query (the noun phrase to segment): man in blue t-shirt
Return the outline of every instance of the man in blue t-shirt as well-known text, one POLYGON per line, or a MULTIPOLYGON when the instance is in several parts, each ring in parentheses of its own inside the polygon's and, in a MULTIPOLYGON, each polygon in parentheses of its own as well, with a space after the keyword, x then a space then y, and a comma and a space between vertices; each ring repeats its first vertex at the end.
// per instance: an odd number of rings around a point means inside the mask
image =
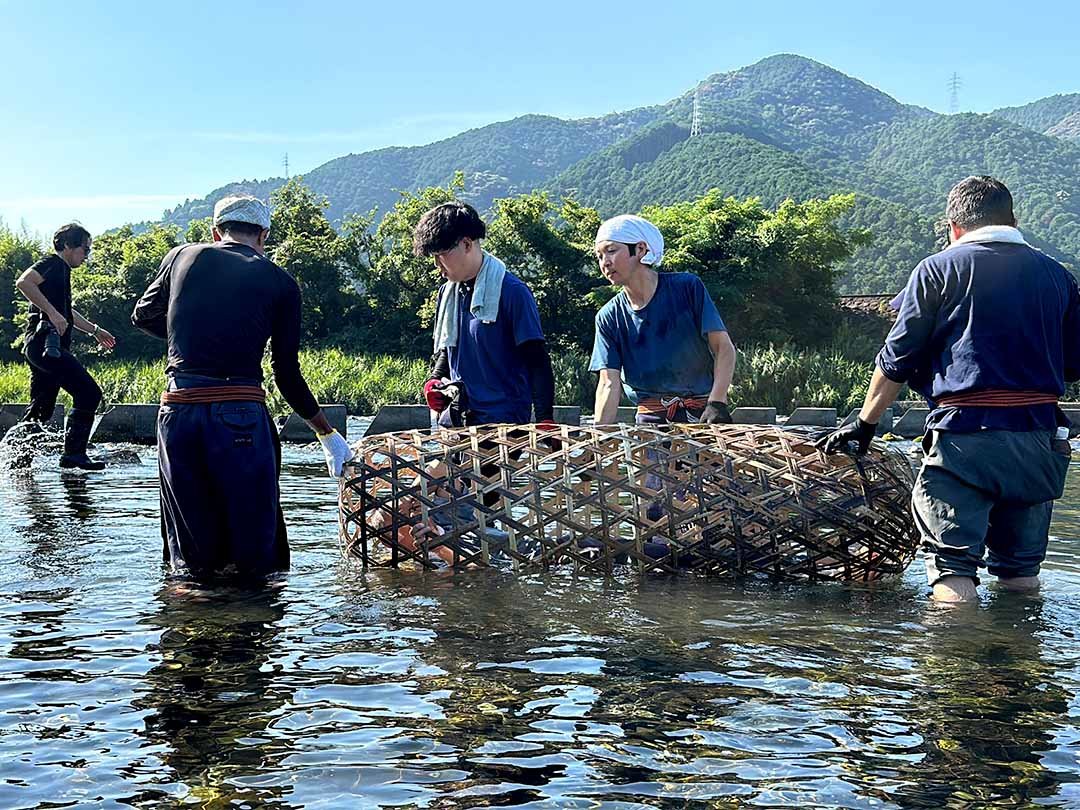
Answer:
POLYGON ((613 284, 624 288, 597 313, 590 370, 599 374, 594 410, 595 424, 614 423, 622 387, 638 408, 637 423, 678 422, 731 423, 727 397, 735 362, 735 349, 720 315, 700 278, 692 273, 659 273, 664 243, 657 227, 639 216, 623 215, 603 222, 597 234, 594 247, 601 272, 613 284))
POLYGON ((434 337, 434 353, 431 371, 422 391, 430 408, 443 414, 440 421, 460 425, 534 422, 553 427, 554 376, 535 301, 527 285, 507 270, 501 260, 482 250, 480 242, 486 235, 486 226, 472 206, 458 201, 440 205, 424 214, 414 232, 414 252, 419 256, 432 256, 446 282, 439 290, 434 337))
POLYGON ((952 246, 923 260, 913 271, 901 299, 898 316, 879 355, 866 400, 856 419, 820 440, 825 452, 835 452, 854 442, 856 452, 866 453, 880 417, 906 383, 933 403, 922 445, 926 454, 912 493, 912 509, 925 553, 928 581, 938 602, 971 601, 977 597, 978 569, 985 566, 1007 590, 1030 590, 1038 587, 1038 572, 1046 553, 1053 500, 1061 496, 1069 460, 1068 421, 1056 403, 1068 382, 1080 378, 1080 290, 1075 279, 1062 265, 1028 245, 1016 227, 1012 197, 1005 185, 991 177, 973 175, 952 188, 946 205, 952 246))

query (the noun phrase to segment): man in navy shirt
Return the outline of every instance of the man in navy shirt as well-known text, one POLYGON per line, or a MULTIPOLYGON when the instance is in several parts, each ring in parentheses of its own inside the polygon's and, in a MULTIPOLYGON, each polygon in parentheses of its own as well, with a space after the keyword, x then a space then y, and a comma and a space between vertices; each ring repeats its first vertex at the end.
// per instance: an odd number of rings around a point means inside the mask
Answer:
POLYGON ((439 289, 431 373, 422 391, 430 408, 443 414, 441 421, 462 425, 533 422, 553 427, 554 376, 535 301, 527 285, 507 270, 501 261, 482 249, 480 242, 486 235, 486 226, 472 206, 458 201, 440 205, 424 214, 414 232, 414 252, 419 256, 431 256, 446 282, 439 289))
POLYGON ((596 235, 595 250, 601 272, 611 283, 624 288, 597 313, 590 370, 599 374, 594 410, 596 424, 614 423, 625 376, 626 395, 638 406, 637 423, 678 422, 731 423, 727 399, 735 362, 735 350, 725 326, 700 277, 690 273, 659 273, 664 244, 659 229, 639 216, 625 215, 605 221, 596 235))
POLYGON ((1080 378, 1080 292, 1075 279, 1062 265, 1026 244, 1015 223, 1011 193, 1000 181, 984 176, 965 178, 949 192, 947 211, 952 245, 923 261, 913 270, 902 297, 898 317, 879 355, 866 399, 856 420, 820 441, 826 452, 836 452, 852 441, 865 453, 880 417, 906 383, 934 403, 923 442, 926 454, 912 495, 913 511, 926 554, 927 575, 936 600, 954 602, 976 599, 977 569, 985 565, 1004 587, 1017 590, 1037 589, 1040 565, 1045 556, 1053 500, 1061 496, 1070 455, 1065 417, 1056 404, 1067 382, 1080 378))

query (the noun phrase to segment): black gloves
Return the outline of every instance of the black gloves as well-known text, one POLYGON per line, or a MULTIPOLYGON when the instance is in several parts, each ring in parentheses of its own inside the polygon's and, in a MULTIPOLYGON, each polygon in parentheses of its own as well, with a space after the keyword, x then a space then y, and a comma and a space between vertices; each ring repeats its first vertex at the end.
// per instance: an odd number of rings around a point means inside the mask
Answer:
POLYGON ((861 456, 868 451, 871 441, 875 435, 877 424, 866 422, 856 416, 855 420, 822 437, 815 442, 815 447, 822 448, 827 455, 846 450, 847 443, 853 442, 857 444, 856 453, 861 456))
POLYGON ((716 401, 709 401, 703 411, 699 421, 700 424, 730 424, 733 422, 727 403, 716 401))

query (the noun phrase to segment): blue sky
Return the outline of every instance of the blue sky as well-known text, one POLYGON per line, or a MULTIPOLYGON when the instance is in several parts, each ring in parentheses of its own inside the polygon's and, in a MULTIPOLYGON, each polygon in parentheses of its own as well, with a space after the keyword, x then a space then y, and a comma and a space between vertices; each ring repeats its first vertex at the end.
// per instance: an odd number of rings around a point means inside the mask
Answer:
POLYGON ((1026 6, 998 1, 965 6, 935 2, 683 2, 600 4, 555 1, 542 3, 438 2, 345 3, 334 0, 241 4, 105 0, 101 3, 0 0, 0 74, 4 79, 0 136, 0 219, 44 234, 74 217, 96 232, 128 221, 159 217, 163 209, 236 179, 280 176, 285 152, 295 175, 340 155, 387 146, 428 143, 469 128, 531 112, 568 117, 590 116, 666 101, 713 73, 731 70, 783 51, 815 58, 903 100, 944 112, 948 104, 947 78, 955 71, 962 76, 961 108, 978 112, 1080 89, 1080 60, 1077 56, 1080 4, 1059 0, 1026 6))

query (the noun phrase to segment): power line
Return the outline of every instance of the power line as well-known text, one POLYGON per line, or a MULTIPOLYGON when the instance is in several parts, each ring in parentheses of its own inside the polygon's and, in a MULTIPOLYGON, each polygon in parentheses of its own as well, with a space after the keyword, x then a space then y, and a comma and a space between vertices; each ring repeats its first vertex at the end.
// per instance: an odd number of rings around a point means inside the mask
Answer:
POLYGON ((289 164, 288 153, 284 153, 283 160, 284 173, 285 179, 288 180, 290 176, 289 171, 289 164))

